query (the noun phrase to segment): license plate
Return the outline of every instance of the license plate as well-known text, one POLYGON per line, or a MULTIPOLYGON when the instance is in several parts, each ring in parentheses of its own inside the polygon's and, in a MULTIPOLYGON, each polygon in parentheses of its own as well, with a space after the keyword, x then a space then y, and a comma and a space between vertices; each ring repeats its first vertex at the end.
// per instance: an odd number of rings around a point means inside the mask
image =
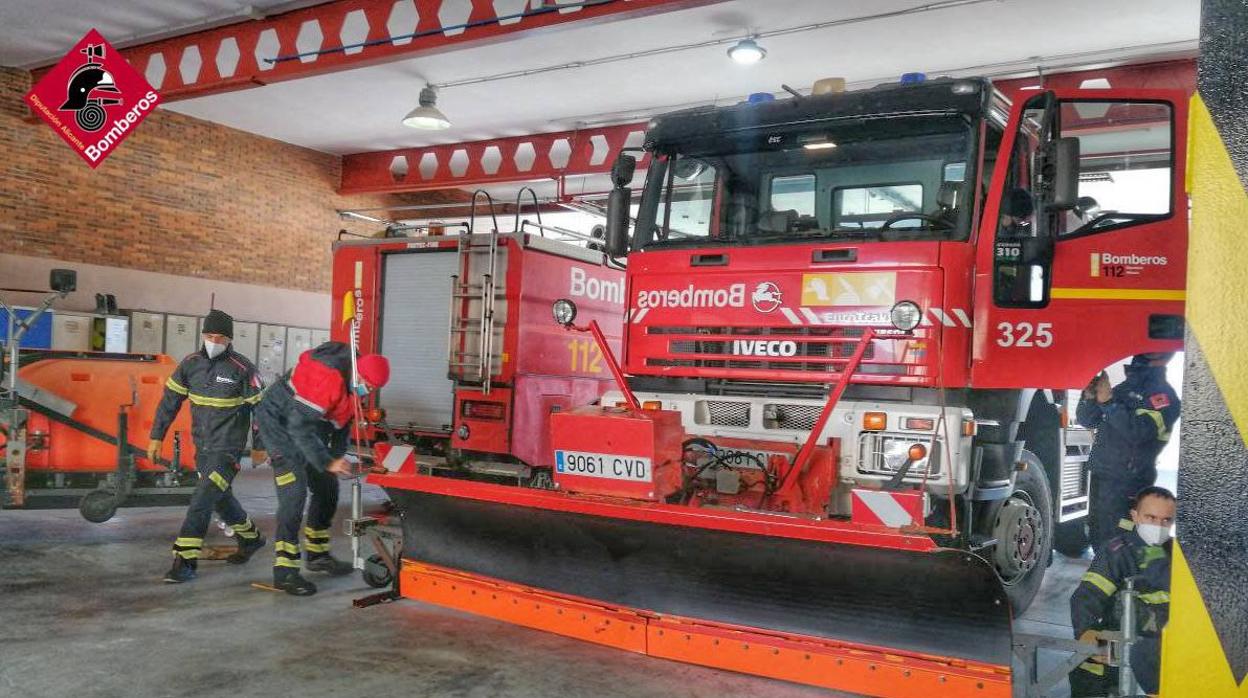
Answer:
POLYGON ((759 469, 759 462, 765 465, 769 464, 771 457, 777 455, 786 455, 781 453, 758 450, 742 449, 723 449, 719 460, 725 465, 732 468, 748 468, 759 469))
POLYGON ((648 482, 651 477, 651 460, 645 457, 611 454, 557 450, 555 453, 557 474, 642 482, 648 482))

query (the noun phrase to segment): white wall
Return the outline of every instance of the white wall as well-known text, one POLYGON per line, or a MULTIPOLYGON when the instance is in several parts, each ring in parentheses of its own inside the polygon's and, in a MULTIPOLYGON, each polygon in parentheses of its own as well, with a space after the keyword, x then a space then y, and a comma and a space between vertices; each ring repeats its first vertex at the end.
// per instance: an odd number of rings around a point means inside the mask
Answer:
MULTIPOLYGON (((77 271, 77 291, 55 304, 54 309, 73 311, 94 311, 96 293, 113 293, 119 309, 145 310, 202 316, 207 313, 214 293, 216 307, 241 320, 315 328, 329 327, 331 306, 329 294, 294 290, 79 263, 65 263, 50 259, 0 254, 0 288, 46 289, 50 269, 67 268, 77 271)), ((47 294, 28 294, 0 291, 5 301, 11 305, 35 305, 47 294)))

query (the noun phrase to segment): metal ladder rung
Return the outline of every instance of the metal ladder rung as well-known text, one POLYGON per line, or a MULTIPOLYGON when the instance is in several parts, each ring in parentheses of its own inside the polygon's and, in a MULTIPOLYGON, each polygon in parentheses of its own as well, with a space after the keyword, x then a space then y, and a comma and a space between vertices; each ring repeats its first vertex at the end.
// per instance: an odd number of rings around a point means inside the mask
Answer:
MULTIPOLYGON (((479 292, 454 292, 451 294, 453 298, 479 298, 485 295, 479 292)), ((504 290, 499 289, 493 294, 494 298, 505 298, 506 294, 504 290)))

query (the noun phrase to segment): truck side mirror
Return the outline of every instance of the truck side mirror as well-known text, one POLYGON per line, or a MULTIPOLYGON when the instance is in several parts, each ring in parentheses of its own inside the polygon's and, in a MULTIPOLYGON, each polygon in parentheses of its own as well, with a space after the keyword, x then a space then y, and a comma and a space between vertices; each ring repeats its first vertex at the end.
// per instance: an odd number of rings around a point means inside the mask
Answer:
POLYGON ((627 255, 629 244, 629 228, 632 191, 627 185, 631 182, 636 169, 636 158, 631 155, 620 153, 612 167, 611 176, 614 186, 608 197, 607 216, 605 235, 605 250, 608 256, 621 257, 627 255))
POLYGON ((623 188, 628 186, 633 178, 635 172, 637 161, 635 157, 625 153, 621 153, 613 164, 611 171, 612 182, 616 188, 623 188))
POLYGON ((1076 137, 1061 137, 1054 142, 1052 184, 1053 197, 1052 206, 1060 210, 1070 210, 1078 205, 1078 185, 1080 165, 1080 140, 1076 137))
POLYGON ((68 293, 76 291, 76 271, 68 269, 54 269, 50 271, 49 286, 53 291, 60 293, 68 293))

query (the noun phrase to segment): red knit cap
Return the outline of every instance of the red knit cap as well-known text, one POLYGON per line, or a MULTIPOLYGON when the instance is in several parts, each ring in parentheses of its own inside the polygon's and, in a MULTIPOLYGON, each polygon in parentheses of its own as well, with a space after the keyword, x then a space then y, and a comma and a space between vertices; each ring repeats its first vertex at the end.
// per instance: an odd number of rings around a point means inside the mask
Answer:
POLYGON ((357 367, 360 377, 373 387, 380 388, 388 382, 390 375, 390 365, 387 358, 378 354, 366 354, 358 358, 357 367))

